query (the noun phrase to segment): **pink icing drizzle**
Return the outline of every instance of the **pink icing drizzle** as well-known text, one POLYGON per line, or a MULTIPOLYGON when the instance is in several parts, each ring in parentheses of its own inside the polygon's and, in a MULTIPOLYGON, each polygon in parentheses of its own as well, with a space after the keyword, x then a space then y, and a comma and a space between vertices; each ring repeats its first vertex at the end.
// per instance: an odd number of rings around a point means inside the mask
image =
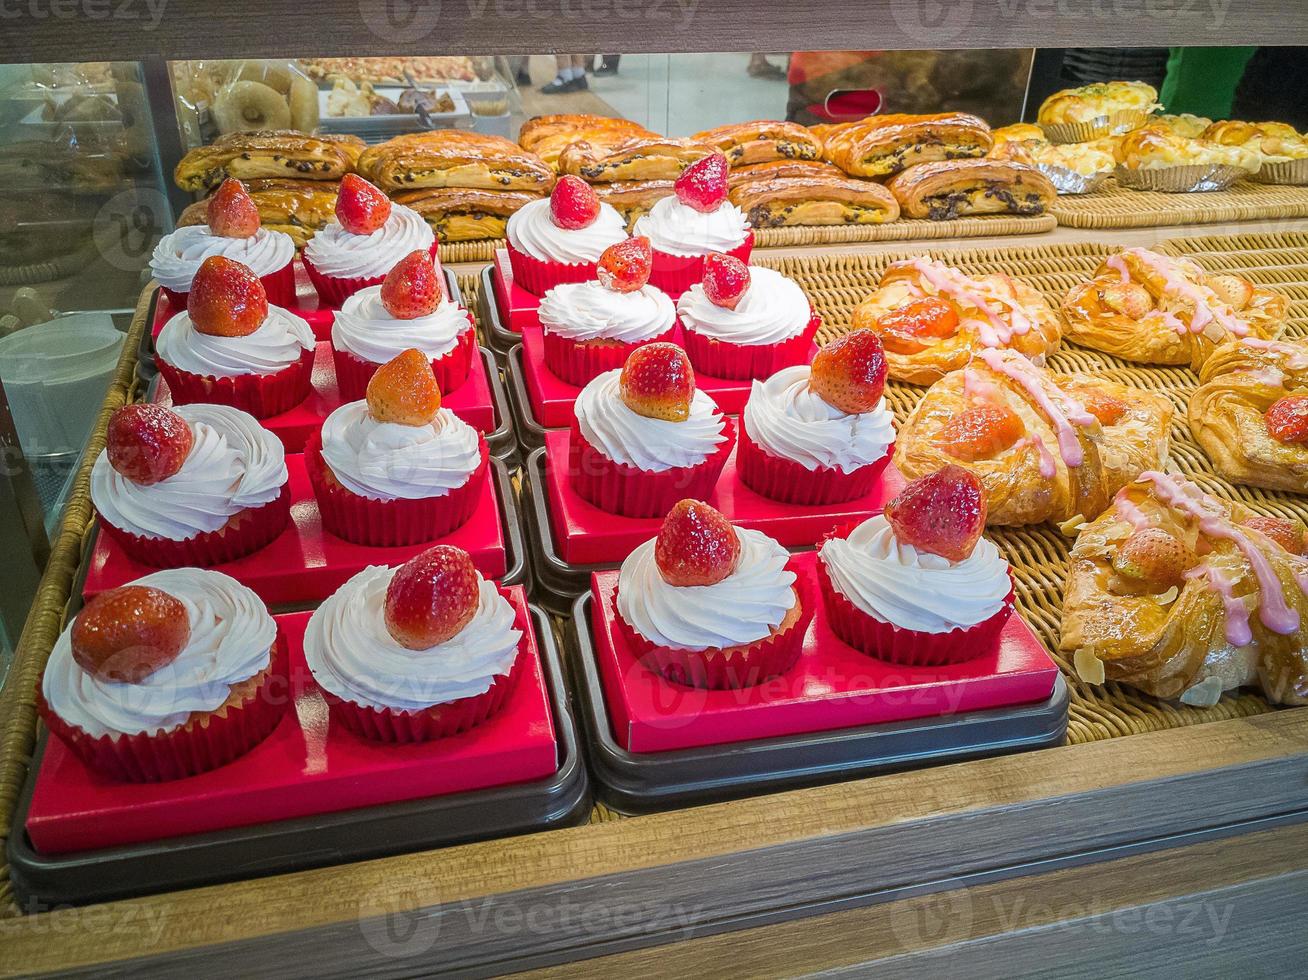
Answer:
POLYGON ((916 270, 939 294, 949 296, 958 302, 978 309, 986 319, 979 323, 978 336, 984 346, 994 348, 1007 345, 1014 334, 1027 334, 1033 325, 1030 319, 1012 303, 997 297, 985 297, 980 291, 984 287, 940 262, 919 257, 907 261, 907 265, 916 270), (1002 312, 991 305, 990 298, 1007 308, 1009 320, 1003 319, 1002 312))
POLYGON ((1124 491, 1121 491, 1115 500, 1115 513, 1122 520, 1131 525, 1134 530, 1139 531, 1151 527, 1153 523, 1145 512, 1127 498, 1124 491))
POLYGON ((1249 610, 1242 597, 1235 596, 1233 589, 1235 582, 1227 578, 1217 569, 1210 565, 1202 564, 1184 573, 1187 580, 1206 578, 1221 600, 1226 614, 1225 635, 1228 642, 1237 647, 1242 647, 1252 642, 1253 637, 1250 621, 1249 610))
POLYGON ((1019 449, 1029 445, 1037 451, 1039 471, 1042 477, 1049 479, 1055 476, 1057 472, 1056 462, 1044 442, 1038 436, 1033 434, 1022 439, 1015 444, 1014 449, 1019 449))
POLYGON ((1195 334, 1203 333, 1208 325, 1215 322, 1230 333, 1238 337, 1244 337, 1250 332, 1247 324, 1221 309, 1211 305, 1207 290, 1203 289, 1176 272, 1174 264, 1162 256, 1142 248, 1129 248, 1105 260, 1105 265, 1120 272, 1123 284, 1130 280, 1129 270, 1121 256, 1130 254, 1163 279, 1164 285, 1169 294, 1193 304, 1194 309, 1188 329, 1195 334))
POLYGON ((1024 357, 1011 351, 983 350, 976 354, 992 369, 1008 377, 1028 392, 1048 417, 1055 430, 1063 460, 1069 467, 1078 467, 1084 462, 1084 452, 1073 424, 1085 427, 1094 425, 1097 420, 1075 399, 1063 392, 1058 392, 1065 407, 1056 405, 1045 388, 1040 373, 1024 357))
POLYGON ((993 403, 1000 403, 1004 401, 1002 394, 996 385, 971 368, 964 368, 964 396, 970 400, 993 403))
POLYGON ((1308 367, 1308 352, 1292 344, 1253 337, 1249 337, 1242 340, 1243 345, 1255 350, 1270 352, 1287 358, 1285 365, 1289 370, 1302 370, 1308 367))

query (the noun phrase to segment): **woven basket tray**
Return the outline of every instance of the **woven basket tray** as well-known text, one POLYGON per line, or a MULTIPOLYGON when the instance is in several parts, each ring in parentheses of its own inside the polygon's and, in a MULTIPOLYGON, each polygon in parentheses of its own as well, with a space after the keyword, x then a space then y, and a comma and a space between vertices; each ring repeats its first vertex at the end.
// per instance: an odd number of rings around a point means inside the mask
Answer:
POLYGON ((1050 208, 1060 226, 1099 229, 1171 226, 1262 219, 1287 219, 1308 216, 1308 187, 1268 185, 1243 180, 1226 191, 1179 194, 1129 190, 1110 182, 1101 192, 1079 196, 1060 195, 1050 208))

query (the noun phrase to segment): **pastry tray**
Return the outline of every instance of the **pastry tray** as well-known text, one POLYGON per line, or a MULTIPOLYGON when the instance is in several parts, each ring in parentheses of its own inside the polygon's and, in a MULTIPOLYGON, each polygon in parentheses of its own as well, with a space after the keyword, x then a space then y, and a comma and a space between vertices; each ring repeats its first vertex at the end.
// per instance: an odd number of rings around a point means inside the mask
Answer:
MULTIPOLYGON (((16 894, 24 908, 41 908, 59 904, 95 902, 285 872, 539 830, 584 822, 591 808, 588 782, 579 747, 579 740, 548 618, 539 610, 526 605, 519 590, 516 598, 520 611, 530 614, 539 655, 537 686, 526 685, 529 693, 541 698, 541 722, 553 725, 557 766, 553 774, 511 784, 199 833, 58 855, 41 854, 33 848, 27 833, 16 833, 7 840, 8 865, 16 894)), ((50 745, 48 733, 43 736, 18 805, 14 827, 27 827, 37 776, 45 759, 63 748, 50 745)), ((389 749, 430 754, 433 762, 456 748, 436 742, 423 746, 362 746, 366 752, 389 749)), ((278 741, 295 725, 283 720, 282 726, 248 757, 223 768, 235 771, 262 749, 276 750, 278 741)), ((498 716, 457 740, 470 739, 506 716, 498 716)), ((190 778, 198 783, 213 773, 190 778)), ((340 739, 354 739, 348 732, 340 732, 340 739)))
MULTIPOLYGON (((1062 744, 1067 729, 1068 687, 1055 668, 1052 672, 1052 690, 1047 697, 1029 703, 836 729, 655 752, 633 752, 621 746, 615 737, 606 702, 604 682, 596 660, 594 597, 589 591, 576 600, 566 632, 566 644, 597 797, 608 806, 624 814, 638 814, 784 789, 1062 744)), ((708 694, 740 694, 736 692, 700 692, 681 687, 681 698, 688 702, 708 694)))

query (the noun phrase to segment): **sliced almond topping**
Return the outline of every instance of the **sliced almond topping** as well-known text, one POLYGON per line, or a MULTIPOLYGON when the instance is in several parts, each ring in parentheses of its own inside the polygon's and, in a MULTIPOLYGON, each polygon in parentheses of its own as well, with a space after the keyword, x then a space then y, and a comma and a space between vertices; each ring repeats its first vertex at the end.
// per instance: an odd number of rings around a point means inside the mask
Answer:
POLYGON ((1223 685, 1220 676, 1213 675, 1192 686, 1182 693, 1179 699, 1183 704, 1199 707, 1211 707, 1219 701, 1223 692, 1223 685))
POLYGON ((1073 654, 1073 664, 1080 679, 1088 684, 1101 685, 1105 682, 1105 671, 1103 663, 1089 647, 1082 647, 1073 654))

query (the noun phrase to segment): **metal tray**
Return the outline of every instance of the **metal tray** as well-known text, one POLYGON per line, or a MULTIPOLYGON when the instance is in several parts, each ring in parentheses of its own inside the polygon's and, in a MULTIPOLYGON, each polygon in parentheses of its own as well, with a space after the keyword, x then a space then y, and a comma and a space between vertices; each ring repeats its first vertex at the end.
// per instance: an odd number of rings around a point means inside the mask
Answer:
POLYGON ((505 356, 504 376, 513 422, 524 450, 532 450, 543 446, 547 430, 535 417, 526 385, 523 362, 524 352, 522 344, 518 343, 505 356))
POLYGON ((554 544, 545 489, 545 449, 541 446, 526 457, 522 473, 522 516, 529 541, 530 567, 535 587, 534 598, 549 611, 565 617, 571 615, 575 600, 590 589, 591 572, 619 567, 620 562, 592 565, 571 565, 559 556, 554 544))
POLYGON ((521 342, 521 335, 505 327, 495 299, 495 292, 493 276, 494 264, 487 265, 480 274, 481 281, 478 317, 483 326, 484 339, 489 347, 501 356, 507 354, 513 347, 521 342))

